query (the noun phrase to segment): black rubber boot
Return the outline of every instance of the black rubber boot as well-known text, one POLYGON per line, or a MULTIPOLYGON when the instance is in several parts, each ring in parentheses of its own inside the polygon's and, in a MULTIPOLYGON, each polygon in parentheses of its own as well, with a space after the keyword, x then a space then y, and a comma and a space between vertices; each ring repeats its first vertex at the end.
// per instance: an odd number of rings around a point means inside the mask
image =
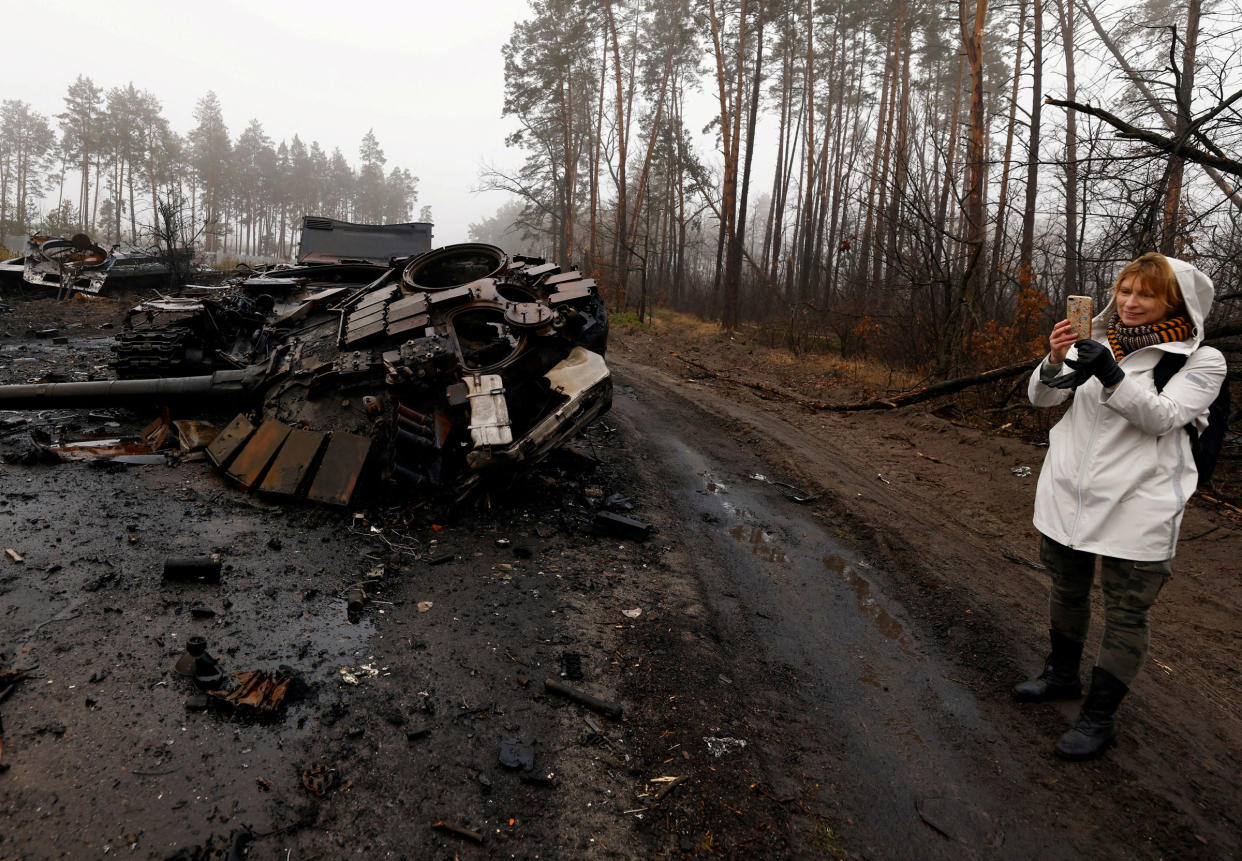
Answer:
POLYGON ((1097 666, 1093 669, 1091 685, 1080 712, 1076 726, 1061 737, 1056 746, 1055 753, 1062 758, 1074 761, 1086 760, 1099 757, 1115 740, 1115 728, 1114 715, 1121 701, 1128 691, 1128 687, 1107 670, 1097 666))
POLYGON ((1074 699, 1083 695, 1079 672, 1083 643, 1074 640, 1050 628, 1051 651, 1046 659, 1043 671, 1038 677, 1022 682, 1013 688, 1012 693, 1016 700, 1028 702, 1038 702, 1063 699, 1074 699))

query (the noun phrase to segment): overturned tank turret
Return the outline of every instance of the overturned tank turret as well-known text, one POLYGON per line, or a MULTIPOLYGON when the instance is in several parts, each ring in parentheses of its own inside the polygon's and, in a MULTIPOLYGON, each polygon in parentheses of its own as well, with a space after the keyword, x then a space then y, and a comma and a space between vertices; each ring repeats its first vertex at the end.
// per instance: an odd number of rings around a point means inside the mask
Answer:
POLYGON ((594 280, 536 258, 512 257, 491 245, 463 243, 397 261, 370 284, 317 289, 294 302, 232 295, 189 304, 186 316, 123 339, 116 381, 0 387, 0 411, 58 405, 167 405, 179 411, 221 403, 239 411, 206 450, 211 462, 244 490, 348 506, 360 482, 387 482, 413 494, 461 496, 490 470, 532 462, 567 440, 611 406, 611 381, 604 357, 609 325, 594 280))

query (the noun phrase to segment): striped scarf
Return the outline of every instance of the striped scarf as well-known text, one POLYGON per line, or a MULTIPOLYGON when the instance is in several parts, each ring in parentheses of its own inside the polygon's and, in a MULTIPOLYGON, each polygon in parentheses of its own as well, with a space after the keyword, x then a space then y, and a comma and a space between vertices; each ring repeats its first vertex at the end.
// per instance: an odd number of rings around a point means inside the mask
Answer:
POLYGON ((1126 355, 1144 347, 1162 343, 1167 343, 1189 339, 1192 335, 1192 329, 1187 316, 1177 316, 1158 323, 1131 327, 1121 326, 1118 316, 1114 314, 1108 326, 1107 337, 1115 359, 1119 361, 1126 355))

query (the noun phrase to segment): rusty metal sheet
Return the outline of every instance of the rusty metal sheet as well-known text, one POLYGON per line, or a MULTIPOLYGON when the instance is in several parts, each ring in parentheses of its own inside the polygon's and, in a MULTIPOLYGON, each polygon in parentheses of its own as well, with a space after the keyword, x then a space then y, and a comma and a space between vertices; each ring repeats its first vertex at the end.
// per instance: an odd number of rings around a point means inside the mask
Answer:
POLYGON ((346 334, 346 345, 354 345, 366 339, 385 332, 385 324, 382 319, 359 329, 349 329, 346 334))
POLYGON ((292 428, 274 419, 267 419, 259 428, 236 456, 231 466, 226 470, 226 474, 240 485, 241 489, 250 490, 261 479, 292 428))
POLYGON ((427 307, 426 299, 420 295, 406 297, 389 305, 387 311, 387 320, 396 321, 415 314, 421 314, 425 312, 427 307))
POLYGON ((379 321, 383 321, 386 317, 386 311, 384 307, 376 307, 353 313, 347 319, 347 331, 349 330, 361 328, 379 321))
POLYGON ((184 452, 189 453, 209 446, 219 434, 218 428, 208 422, 193 420, 181 420, 171 422, 177 433, 180 448, 184 452))
POLYGON ((563 286, 557 293, 551 295, 548 300, 549 304, 556 305, 565 302, 583 298, 591 295, 595 283, 593 279, 586 280, 563 286))
POLYGON ((336 432, 330 439, 307 496, 311 500, 337 506, 348 506, 352 499, 360 475, 368 457, 371 442, 369 438, 353 434, 336 432))
POLYGON ((386 330, 389 335, 398 335, 416 329, 426 327, 429 323, 429 316, 424 314, 408 317, 394 323, 390 323, 386 330))
POLYGON ((428 294, 427 300, 429 305, 435 308, 446 308, 473 298, 474 294, 469 286, 460 286, 428 294))
POLYGON ((546 274, 554 274, 560 271, 559 265, 552 263, 546 263, 541 265, 528 268, 522 273, 528 277, 535 277, 546 274))
POLYGON ((283 496, 295 496, 314 466, 317 456, 327 438, 327 433, 309 431, 292 428, 259 488, 260 492, 283 496))
POLYGON ((388 289, 382 289, 368 295, 352 309, 355 313, 364 309, 373 307, 389 301, 397 296, 400 292, 398 287, 394 286, 388 289))
POLYGON ((207 457, 216 468, 224 468, 232 458, 241 448, 253 433, 255 429, 253 425, 244 414, 238 414, 216 437, 208 446, 206 450, 207 457))

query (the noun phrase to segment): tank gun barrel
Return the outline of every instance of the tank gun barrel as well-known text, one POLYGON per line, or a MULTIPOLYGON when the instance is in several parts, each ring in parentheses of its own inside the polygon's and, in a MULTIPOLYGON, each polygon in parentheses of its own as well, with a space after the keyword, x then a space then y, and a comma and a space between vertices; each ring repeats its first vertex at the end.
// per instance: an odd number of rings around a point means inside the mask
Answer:
POLYGON ((263 365, 237 370, 226 370, 203 376, 61 383, 27 384, 0 386, 0 410, 19 410, 106 406, 127 407, 205 399, 242 399, 256 392, 265 375, 263 365))

